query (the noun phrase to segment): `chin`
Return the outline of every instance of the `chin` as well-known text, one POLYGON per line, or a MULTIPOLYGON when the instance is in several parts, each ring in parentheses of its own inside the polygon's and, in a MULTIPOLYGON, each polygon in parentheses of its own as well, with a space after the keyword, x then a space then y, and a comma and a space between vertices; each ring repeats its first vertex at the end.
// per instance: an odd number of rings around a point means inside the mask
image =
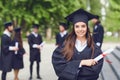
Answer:
POLYGON ((84 35, 78 35, 78 37, 82 37, 81 38, 86 36, 84 35))

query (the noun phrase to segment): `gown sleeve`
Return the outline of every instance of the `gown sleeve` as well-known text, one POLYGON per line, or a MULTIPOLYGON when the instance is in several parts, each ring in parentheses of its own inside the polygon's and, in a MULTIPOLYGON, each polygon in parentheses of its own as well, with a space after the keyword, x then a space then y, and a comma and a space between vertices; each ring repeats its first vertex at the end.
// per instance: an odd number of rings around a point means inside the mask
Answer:
POLYGON ((57 76, 60 77, 65 78, 67 80, 75 80, 76 77, 79 69, 80 60, 75 60, 67 61, 63 56, 61 52, 62 48, 58 47, 53 53, 52 58, 52 63, 57 76))
POLYGON ((59 36, 60 35, 56 34, 56 45, 58 45, 59 41, 59 36))
MULTIPOLYGON (((99 62, 95 65, 90 67, 86 66, 82 66, 80 69, 79 74, 83 76, 92 76, 99 75, 100 72, 102 68, 103 64, 103 59, 99 60, 101 61, 97 61, 99 62)), ((94 58, 101 54, 102 52, 99 48, 95 48, 94 58)))
POLYGON ((8 54, 9 54, 10 49, 9 51, 10 42, 9 44, 10 41, 4 34, 1 39, 1 45, 2 45, 1 49, 3 52, 3 53, 7 55, 8 54))
POLYGON ((102 43, 104 36, 104 30, 102 26, 103 25, 99 25, 98 29, 99 27, 98 31, 99 29, 98 33, 99 31, 98 35, 99 37, 98 42, 102 43))
POLYGON ((32 39, 32 35, 29 35, 28 38, 28 42, 31 48, 32 46, 33 48, 33 44, 34 44, 32 39))
POLYGON ((25 54, 25 50, 26 49, 22 48, 20 50, 20 55, 21 55, 25 54))

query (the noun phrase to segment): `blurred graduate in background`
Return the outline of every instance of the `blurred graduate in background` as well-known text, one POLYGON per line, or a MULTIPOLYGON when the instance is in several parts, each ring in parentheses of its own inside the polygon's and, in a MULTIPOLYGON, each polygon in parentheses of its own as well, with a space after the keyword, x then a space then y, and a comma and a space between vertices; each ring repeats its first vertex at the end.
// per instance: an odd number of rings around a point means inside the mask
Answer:
POLYGON ((40 72, 40 65, 39 64, 41 60, 41 51, 40 53, 42 46, 40 45, 43 41, 42 40, 42 36, 38 33, 39 27, 39 25, 38 24, 34 24, 33 27, 33 31, 32 32, 28 37, 28 42, 30 47, 29 51, 30 49, 30 76, 29 80, 32 80, 33 68, 33 64, 35 60, 37 65, 36 71, 37 73, 37 79, 41 79, 40 72))
POLYGON ((96 16, 92 19, 93 25, 94 23, 93 30, 93 39, 96 45, 101 48, 103 42, 104 34, 104 29, 102 25, 101 24, 100 19, 99 21, 99 16, 97 15, 93 15, 96 16))
POLYGON ((65 23, 60 22, 59 25, 59 31, 61 32, 57 33, 56 38, 56 44, 57 46, 61 46, 65 40, 65 38, 66 38, 68 34, 67 29, 68 29, 68 25, 65 23))
POLYGON ((12 46, 12 42, 11 35, 13 30, 13 26, 12 22, 6 22, 4 25, 5 29, 1 38, 1 48, 0 63, 0 67, 2 71, 1 80, 6 80, 7 72, 10 72, 12 69, 12 63, 13 53, 16 51, 18 51, 18 48, 14 46, 12 46))
POLYGON ((19 70, 23 68, 24 67, 23 60, 23 54, 25 54, 25 49, 23 47, 23 43, 21 33, 21 28, 19 27, 17 28, 15 28, 14 31, 15 33, 13 41, 13 44, 15 47, 17 42, 18 44, 18 48, 19 50, 18 51, 13 53, 13 56, 12 67, 14 70, 14 80, 19 80, 18 76, 19 70))

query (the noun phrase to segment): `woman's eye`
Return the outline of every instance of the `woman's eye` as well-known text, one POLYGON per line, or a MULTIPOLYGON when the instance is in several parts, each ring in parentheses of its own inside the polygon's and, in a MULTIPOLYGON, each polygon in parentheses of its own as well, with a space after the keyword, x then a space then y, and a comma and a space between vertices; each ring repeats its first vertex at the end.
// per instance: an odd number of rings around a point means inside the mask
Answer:
POLYGON ((83 25, 81 27, 85 28, 87 26, 83 25))
POLYGON ((77 25, 74 27, 79 28, 79 26, 77 25))

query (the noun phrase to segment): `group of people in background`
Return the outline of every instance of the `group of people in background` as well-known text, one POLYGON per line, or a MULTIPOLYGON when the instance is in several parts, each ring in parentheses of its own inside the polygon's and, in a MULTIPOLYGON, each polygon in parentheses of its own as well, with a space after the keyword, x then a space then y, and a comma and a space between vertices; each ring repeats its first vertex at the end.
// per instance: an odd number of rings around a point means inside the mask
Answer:
POLYGON ((56 35, 56 45, 58 46, 54 51, 52 57, 52 62, 55 72, 58 77, 58 80, 96 80, 99 78, 99 74, 101 71, 103 64, 103 59, 101 59, 98 61, 97 61, 93 59, 102 54, 101 45, 102 47, 103 38, 104 34, 104 30, 100 22, 99 17, 99 16, 92 14, 82 9, 79 9, 70 14, 66 17, 65 18, 67 21, 72 23, 73 27, 71 32, 69 33, 67 33, 66 28, 66 23, 60 23, 59 28, 60 32, 56 35), (89 24, 88 23, 91 19, 94 24, 93 31, 93 32, 92 36, 89 28, 89 24))
MULTIPOLYGON (((14 30, 13 25, 13 23, 11 22, 6 22, 4 25, 4 27, 5 29, 1 38, 1 47, 0 62, 0 70, 2 70, 1 79, 2 80, 6 80, 7 72, 10 72, 13 68, 14 70, 14 80, 19 80, 18 76, 19 72, 20 69, 24 68, 23 57, 23 56, 26 52, 24 48, 23 47, 23 43, 21 33, 21 29, 20 27, 16 27, 14 30), (11 36, 13 32, 14 31, 13 39, 11 36)), ((38 34, 39 25, 38 24, 34 24, 33 26, 33 30, 31 34, 28 37, 28 43, 30 47, 30 76, 29 80, 32 80, 33 66, 34 61, 36 61, 37 66, 36 70, 37 74, 37 79, 41 80, 40 73, 40 64, 39 64, 41 60, 40 59, 40 50, 42 46, 40 45, 42 42, 42 38, 40 34, 38 34)))

